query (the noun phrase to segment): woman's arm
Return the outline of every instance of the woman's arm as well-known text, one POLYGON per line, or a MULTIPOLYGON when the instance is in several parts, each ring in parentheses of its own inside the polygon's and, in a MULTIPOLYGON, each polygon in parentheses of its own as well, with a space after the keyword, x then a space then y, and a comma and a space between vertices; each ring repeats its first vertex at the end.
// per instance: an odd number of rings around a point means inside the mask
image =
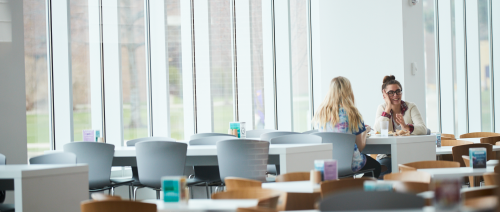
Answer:
POLYGON ((416 105, 413 105, 409 110, 413 124, 414 129, 412 134, 415 135, 426 135, 427 133, 427 128, 416 105))
POLYGON ((374 126, 374 130, 378 132, 381 132, 381 128, 380 123, 382 121, 390 121, 390 119, 386 117, 382 116, 382 113, 386 111, 382 105, 379 105, 377 110, 376 115, 375 122, 373 126, 374 126))
POLYGON ((357 135, 356 136, 356 140, 355 142, 358 148, 359 152, 362 152, 366 145, 366 136, 368 131, 365 131, 357 135))

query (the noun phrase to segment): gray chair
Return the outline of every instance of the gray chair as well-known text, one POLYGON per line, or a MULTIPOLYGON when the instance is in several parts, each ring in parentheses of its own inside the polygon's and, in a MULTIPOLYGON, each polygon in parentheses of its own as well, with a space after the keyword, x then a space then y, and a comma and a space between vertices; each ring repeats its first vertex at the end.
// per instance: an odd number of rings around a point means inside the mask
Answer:
POLYGON ((230 134, 218 133, 197 133, 199 134, 195 134, 190 136, 190 140, 192 140, 202 138, 216 136, 228 136, 234 138, 235 138, 235 136, 230 134))
MULTIPOLYGON (((160 196, 161 184, 161 178, 164 176, 181 176, 184 174, 184 170, 188 145, 184 143, 159 141, 145 141, 136 144, 136 157, 138 170, 140 177, 140 183, 144 186, 156 190, 157 200, 160 196)), ((188 180, 188 186, 194 185, 192 181, 188 180)), ((138 187, 134 188, 134 196, 135 198, 138 187)))
POLYGON ((390 191, 374 191, 366 192, 362 190, 356 190, 354 191, 350 191, 338 193, 325 197, 319 202, 319 207, 320 211, 352 211, 375 210, 379 211, 390 210, 419 209, 421 210, 425 205, 425 200, 421 197, 414 195, 416 194, 394 192, 390 191), (362 204, 360 204, 359 200, 363 200, 362 204))
MULTIPOLYGON (((114 188, 119 186, 126 185, 131 185, 132 181, 127 181, 120 183, 113 183, 110 179, 112 163, 114 155, 114 145, 110 144, 93 142, 73 142, 63 145, 64 152, 68 152, 76 154, 77 159, 77 163, 84 163, 88 164, 89 170, 89 192, 96 192, 100 191, 109 190, 112 195, 114 195, 114 188)), ((129 197, 131 200, 131 192, 129 188, 129 197)))
POLYGON ((217 142, 223 140, 232 140, 237 138, 233 136, 211 136, 209 137, 205 137, 201 138, 193 139, 188 142, 190 146, 191 145, 216 145, 217 142))
POLYGON ((338 166, 338 177, 345 177, 352 176, 358 174, 372 172, 372 176, 374 176, 373 169, 366 170, 355 172, 352 171, 352 159, 354 152, 354 147, 355 143, 356 135, 352 134, 331 132, 320 132, 311 134, 322 137, 322 143, 330 143, 333 145, 332 152, 332 159, 337 160, 338 166))
POLYGON ((261 135, 259 140, 265 141, 269 141, 273 138, 282 136, 287 135, 296 134, 300 134, 302 133, 287 131, 278 131, 274 132, 271 132, 265 133, 261 135))
POLYGON ((277 137, 270 139, 270 143, 273 144, 310 144, 314 143, 321 144, 322 142, 322 137, 316 135, 306 134, 290 134, 292 135, 288 135, 277 137))
POLYGON ((258 129, 256 130, 247 130, 246 134, 246 138, 258 138, 256 139, 260 138, 261 135, 265 133, 273 132, 277 132, 277 130, 271 129, 258 129))
POLYGON ((136 143, 143 141, 169 141, 176 142, 176 140, 172 138, 166 137, 145 137, 143 138, 139 138, 127 141, 126 144, 126 146, 135 146, 136 143))
POLYGON ((77 163, 77 159, 75 154, 70 152, 55 152, 57 153, 52 153, 38 156, 30 158, 29 161, 30 164, 75 164, 77 163))
MULTIPOLYGON (((5 197, 6 193, 5 190, 0 190, 0 211, 3 212, 11 212, 15 211, 15 205, 13 204, 3 204, 4 199, 5 201, 5 197)), ((11 180, 2 180, 2 181, 0 184, 8 184, 7 188, 8 187, 11 187, 13 190, 13 181, 11 180)), ((0 165, 6 165, 6 156, 2 154, 0 154, 0 165)))
POLYGON ((318 130, 311 130, 303 132, 303 134, 310 134, 318 132, 318 130))
POLYGON ((220 175, 222 182, 227 177, 239 177, 249 179, 257 180, 265 182, 266 180, 266 166, 268 161, 269 149, 269 142, 265 141, 253 140, 234 139, 232 140, 226 140, 217 142, 217 153, 220 175))

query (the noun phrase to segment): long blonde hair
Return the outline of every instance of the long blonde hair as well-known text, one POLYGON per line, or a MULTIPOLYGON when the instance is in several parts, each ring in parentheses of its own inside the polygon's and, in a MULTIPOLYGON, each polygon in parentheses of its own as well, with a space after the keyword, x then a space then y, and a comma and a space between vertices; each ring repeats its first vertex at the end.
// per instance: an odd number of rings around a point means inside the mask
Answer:
POLYGON ((353 132, 357 131, 359 127, 362 128, 362 117, 358 110, 355 106, 355 102, 353 93, 350 81, 344 77, 340 76, 333 79, 330 84, 330 88, 328 92, 320 106, 318 110, 315 114, 313 120, 312 120, 314 124, 318 124, 324 128, 326 127, 326 123, 330 121, 333 127, 339 122, 339 108, 343 108, 346 112, 349 124, 349 129, 353 132))

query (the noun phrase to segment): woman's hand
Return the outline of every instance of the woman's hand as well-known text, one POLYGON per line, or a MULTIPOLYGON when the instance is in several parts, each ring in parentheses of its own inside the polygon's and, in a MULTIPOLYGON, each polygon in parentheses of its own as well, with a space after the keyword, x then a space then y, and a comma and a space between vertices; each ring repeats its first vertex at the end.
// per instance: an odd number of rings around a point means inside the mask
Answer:
POLYGON ((385 112, 389 114, 391 111, 393 106, 390 99, 388 95, 385 91, 384 89, 383 92, 383 98, 386 103, 385 112))
POLYGON ((395 120, 400 126, 401 124, 402 129, 407 130, 405 131, 410 131, 410 128, 409 127, 405 122, 402 114, 396 114, 395 120))
POLYGON ((372 129, 369 125, 365 125, 366 131, 365 132, 369 133, 372 129))

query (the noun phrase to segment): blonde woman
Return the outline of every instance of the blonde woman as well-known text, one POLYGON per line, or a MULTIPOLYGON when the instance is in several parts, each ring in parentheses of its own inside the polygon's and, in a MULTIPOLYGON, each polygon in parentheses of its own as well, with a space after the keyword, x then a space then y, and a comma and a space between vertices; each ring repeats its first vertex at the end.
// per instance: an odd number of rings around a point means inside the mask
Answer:
MULTIPOLYGON (((371 130, 369 125, 364 125, 362 117, 355 105, 354 97, 350 82, 346 77, 336 77, 331 81, 329 90, 314 117, 313 122, 319 126, 319 132, 333 132, 348 133, 356 135, 352 166, 352 170, 356 172, 362 170, 374 168, 374 177, 378 178, 381 170, 380 164, 374 159, 366 155, 361 153, 366 144, 366 134, 371 130)), ((371 172, 364 175, 367 176, 371 176, 371 172)))

